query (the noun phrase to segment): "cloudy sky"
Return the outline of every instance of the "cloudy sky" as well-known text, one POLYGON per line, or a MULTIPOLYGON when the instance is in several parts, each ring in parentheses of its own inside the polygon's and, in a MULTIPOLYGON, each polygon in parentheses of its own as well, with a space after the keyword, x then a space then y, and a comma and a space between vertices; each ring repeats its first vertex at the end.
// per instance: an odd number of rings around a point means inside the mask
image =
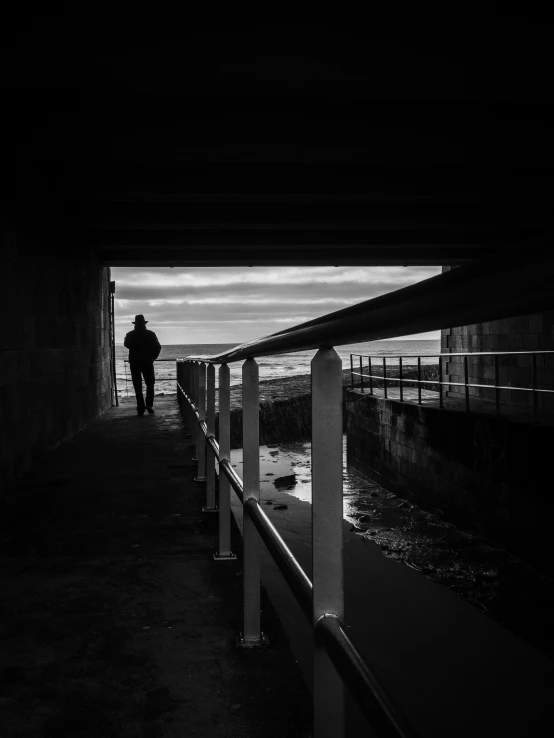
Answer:
MULTIPOLYGON (((217 343, 239 343, 283 330, 294 325, 415 283, 440 273, 440 267, 238 267, 158 268, 112 267, 112 279, 116 281, 115 319, 116 323, 116 343, 122 343, 126 332, 133 328, 132 323, 136 314, 143 313, 162 344, 217 343)), ((409 338, 439 338, 440 331, 414 335, 409 338)))

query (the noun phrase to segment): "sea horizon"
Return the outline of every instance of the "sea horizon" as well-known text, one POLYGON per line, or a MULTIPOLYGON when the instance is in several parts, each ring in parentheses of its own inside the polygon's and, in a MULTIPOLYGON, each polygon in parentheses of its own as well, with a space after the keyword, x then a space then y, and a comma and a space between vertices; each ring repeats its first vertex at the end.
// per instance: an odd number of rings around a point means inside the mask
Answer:
MULTIPOLYGON (((397 357, 422 356, 422 364, 435 363, 440 349, 440 339, 389 339, 380 341, 359 342, 335 347, 346 370, 350 365, 350 354, 360 354, 380 358, 384 356, 391 357, 391 367, 397 357)), ((156 365, 156 394, 175 394, 175 365, 169 362, 188 356, 202 356, 217 355, 241 344, 239 343, 194 343, 189 344, 163 344, 159 359, 168 363, 156 365)), ((313 350, 268 356, 262 356, 257 359, 260 380, 310 374, 310 361, 317 350, 313 350)), ((116 370, 118 391, 133 397, 133 389, 128 365, 125 361, 128 357, 127 349, 121 344, 116 344, 116 370)), ((242 362, 230 363, 231 386, 241 385, 241 370, 242 362)), ((411 360, 406 360, 403 365, 408 366, 411 360)))

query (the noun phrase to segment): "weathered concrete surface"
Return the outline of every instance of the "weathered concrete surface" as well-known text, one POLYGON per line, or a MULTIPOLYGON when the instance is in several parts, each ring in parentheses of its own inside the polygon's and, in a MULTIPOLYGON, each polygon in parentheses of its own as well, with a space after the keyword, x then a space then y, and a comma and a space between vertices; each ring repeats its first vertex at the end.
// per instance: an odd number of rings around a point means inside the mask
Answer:
MULTIPOLYGON (((259 382, 260 414, 259 430, 260 434, 260 444, 288 443, 309 440, 311 436, 311 374, 303 374, 269 380, 263 380, 259 382)), ((242 448, 242 385, 231 387, 231 448, 242 448)), ((343 386, 347 386, 350 381, 350 370, 343 370, 343 386)), ((216 428, 218 423, 216 418, 216 428)))
POLYGON ((491 415, 491 403, 472 401, 473 405, 479 404, 478 412, 460 412, 450 408, 439 409, 437 400, 427 400, 423 406, 349 391, 347 404, 348 426, 348 461, 354 468, 390 491, 424 506, 437 507, 458 524, 472 528, 500 543, 509 551, 541 568, 548 567, 554 503, 547 480, 550 475, 550 455, 554 440, 554 427, 521 422, 523 418, 491 415), (487 403, 489 414, 483 411, 487 403))
POLYGON ((109 270, 91 254, 69 260, 56 258, 63 235, 56 236, 55 243, 42 241, 37 234, 27 235, 21 231, 8 233, 2 251, 2 311, 3 327, 0 338, 0 488, 25 472, 35 458, 54 448, 62 441, 72 436, 111 405, 109 329, 109 270))
POLYGON ((4 500, 0 538, 0 572, 2 592, 2 626, 0 632, 0 722, 2 735, 22 738, 58 736, 174 738, 191 737, 310 736, 311 702, 278 621, 264 596, 263 627, 273 643, 268 651, 245 652, 235 649, 234 638, 241 628, 241 539, 235 528, 233 546, 239 555, 239 562, 213 562, 216 517, 202 515, 203 491, 192 480, 196 471, 174 397, 156 399, 156 415, 136 417, 132 401, 112 410, 46 458, 14 487, 10 505, 4 500))

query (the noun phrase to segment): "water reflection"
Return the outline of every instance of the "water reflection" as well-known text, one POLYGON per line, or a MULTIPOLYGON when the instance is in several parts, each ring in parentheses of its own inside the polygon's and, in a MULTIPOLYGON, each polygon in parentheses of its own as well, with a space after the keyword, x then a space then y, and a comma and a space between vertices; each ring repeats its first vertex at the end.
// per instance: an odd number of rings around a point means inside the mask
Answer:
MULTIPOLYGON (((447 521, 440 510, 425 510, 391 493, 346 467, 346 439, 344 439, 343 470, 344 517, 352 526, 353 531, 379 546, 382 554, 422 573, 433 580, 448 587, 489 615, 549 654, 554 656, 554 642, 550 625, 554 609, 554 584, 552 580, 478 534, 462 530, 447 521)), ((311 443, 298 443, 260 447, 260 501, 270 503, 278 490, 305 502, 311 502, 311 443)), ((242 465, 242 450, 233 450, 232 462, 240 473, 242 465)))

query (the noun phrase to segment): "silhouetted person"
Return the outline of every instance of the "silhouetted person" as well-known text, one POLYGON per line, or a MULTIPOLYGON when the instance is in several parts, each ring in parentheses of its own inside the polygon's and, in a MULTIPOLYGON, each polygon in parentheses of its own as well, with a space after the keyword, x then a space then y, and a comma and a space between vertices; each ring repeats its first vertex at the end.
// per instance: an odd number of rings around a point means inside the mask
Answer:
POLYGON ((134 323, 135 329, 126 334, 124 346, 129 349, 129 360, 132 379, 137 401, 137 413, 143 416, 145 408, 150 414, 154 413, 153 407, 155 378, 154 369, 154 362, 160 354, 161 346, 154 332, 146 329, 146 321, 143 315, 136 315, 134 323), (146 387, 146 404, 143 396, 141 374, 144 378, 146 387))

